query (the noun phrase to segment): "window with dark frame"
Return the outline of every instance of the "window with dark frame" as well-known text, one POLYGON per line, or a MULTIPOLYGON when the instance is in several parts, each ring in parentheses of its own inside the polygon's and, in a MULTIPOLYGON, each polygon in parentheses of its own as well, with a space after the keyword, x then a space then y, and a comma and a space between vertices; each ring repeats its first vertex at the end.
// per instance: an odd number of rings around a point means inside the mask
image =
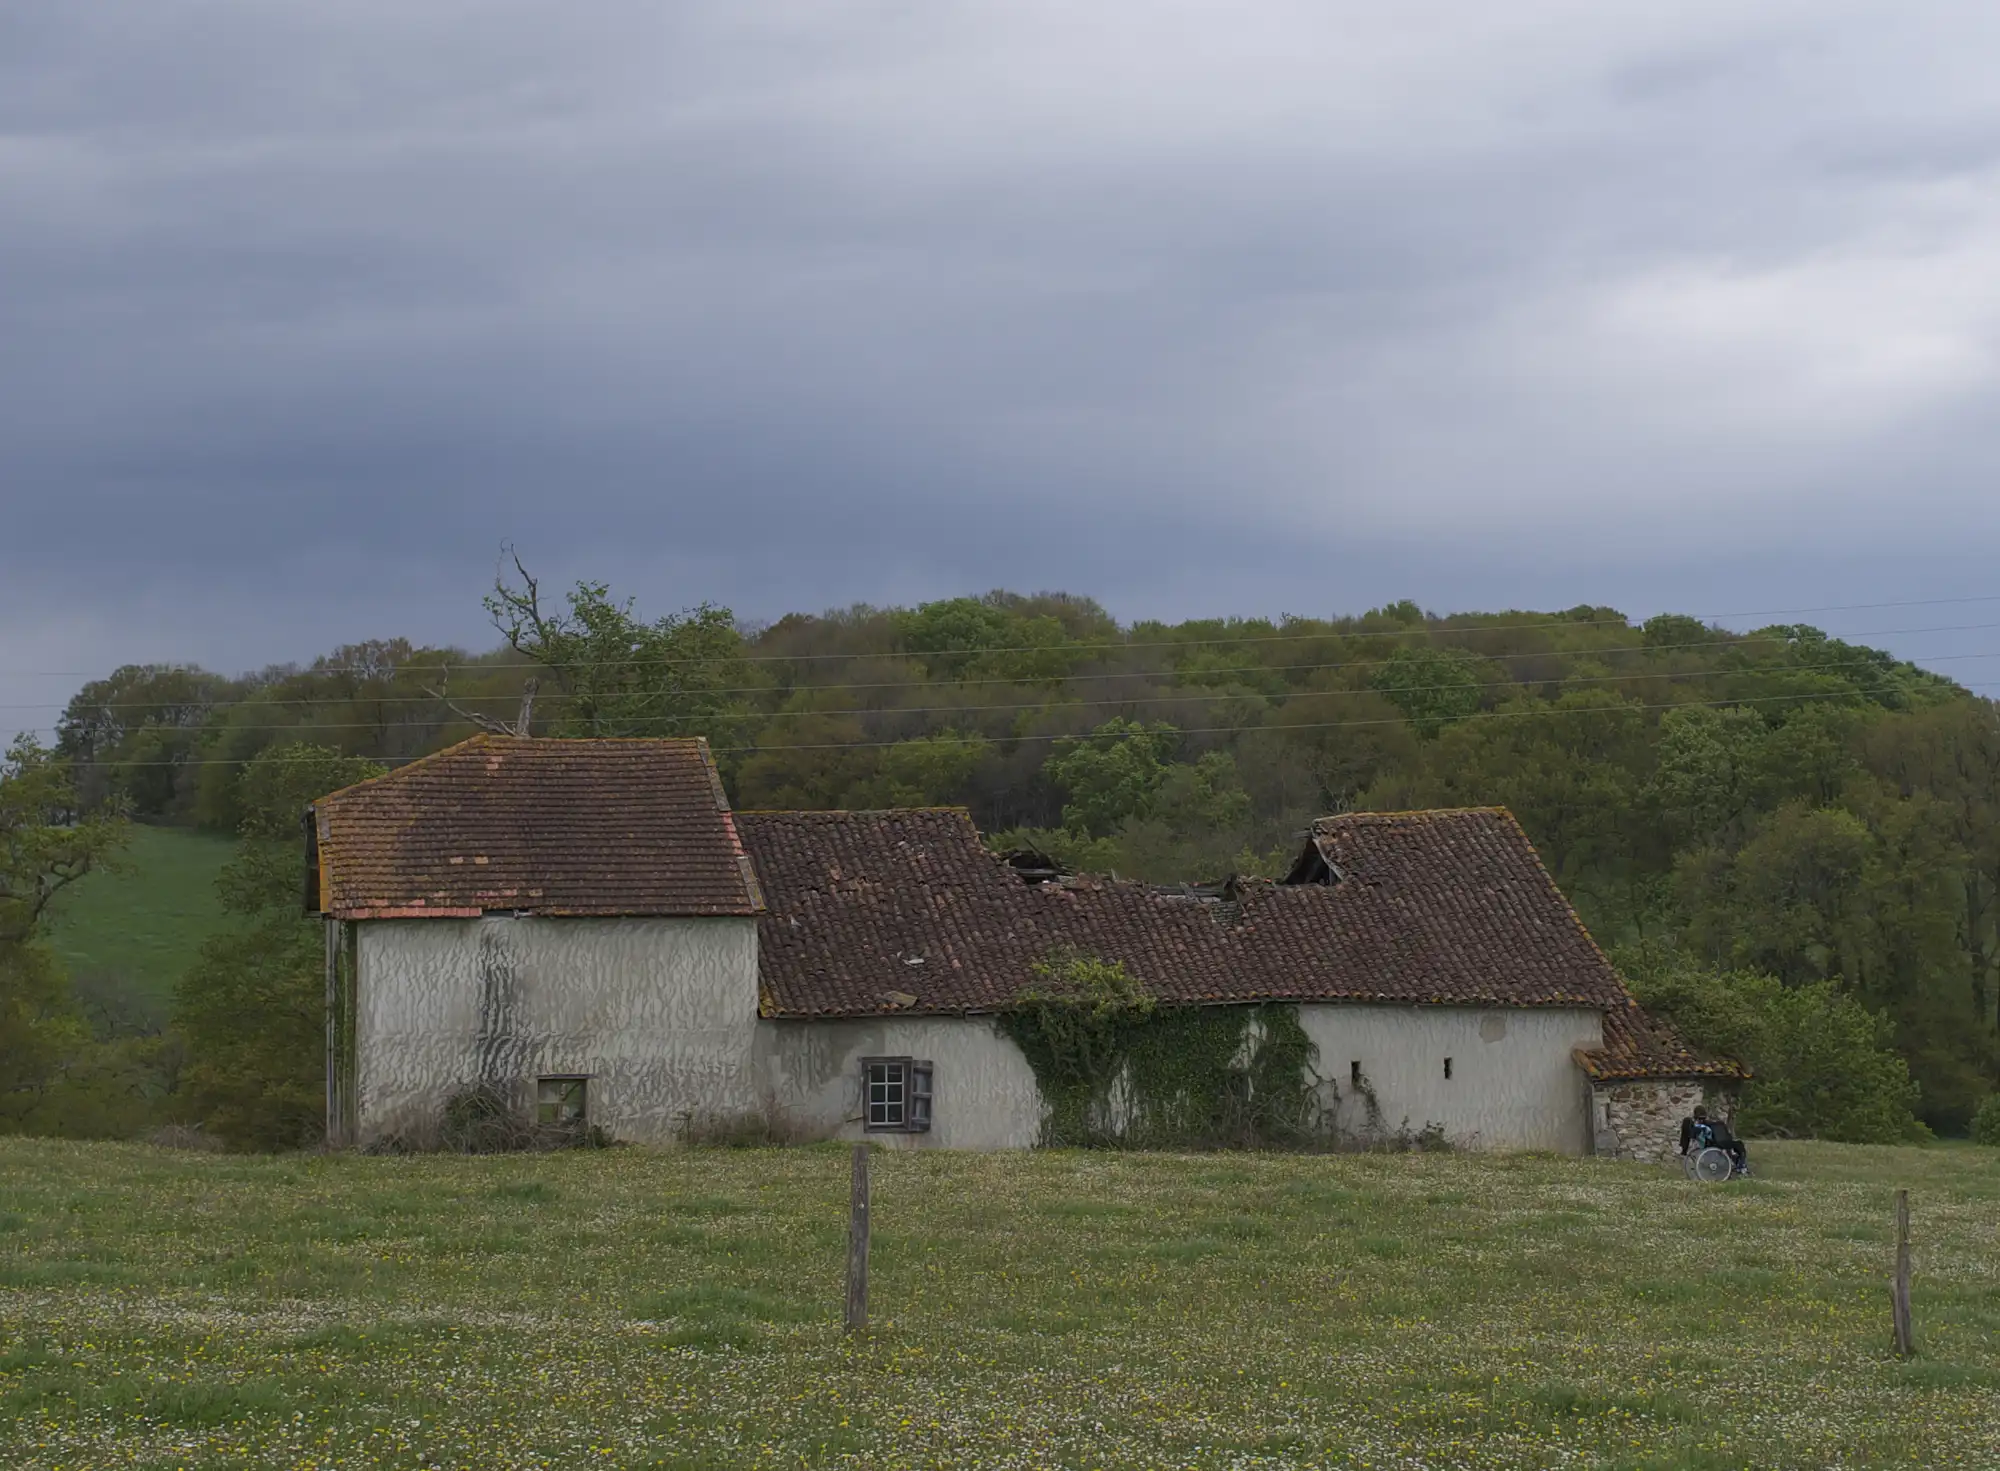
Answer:
POLYGON ((580 1128, 587 1122, 587 1076, 550 1076, 537 1079, 536 1121, 539 1125, 580 1128))
POLYGON ((904 1057, 864 1059, 863 1067, 863 1116, 865 1128, 872 1132, 927 1132, 932 1124, 934 1067, 930 1061, 904 1057))

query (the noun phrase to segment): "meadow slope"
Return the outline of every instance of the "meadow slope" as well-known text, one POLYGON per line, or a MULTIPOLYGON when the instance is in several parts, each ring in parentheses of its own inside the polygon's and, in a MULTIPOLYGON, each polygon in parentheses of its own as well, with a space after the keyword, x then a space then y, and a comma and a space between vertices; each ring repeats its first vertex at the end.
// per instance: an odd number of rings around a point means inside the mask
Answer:
POLYGON ((204 941, 228 922, 214 887, 221 868, 238 849, 235 840, 188 830, 135 825, 115 868, 92 873, 58 896, 51 911, 50 942, 87 1002, 124 1026, 146 1029, 162 1024, 170 1011, 175 983, 197 957, 204 941))
POLYGON ((2000 1151, 1764 1145, 1757 1182, 1698 1188, 1661 1169, 1536 1156, 877 1155, 874 1328, 844 1340, 837 1324, 848 1160, 835 1148, 659 1154, 635 1149, 511 1158, 218 1157, 119 1145, 0 1140, 0 1463, 13 1467, 403 1466, 1658 1467, 2000 1466, 2000 1151), (1891 1192, 1914 1192, 1921 1358, 1903 1365, 1887 1353, 1891 1192))

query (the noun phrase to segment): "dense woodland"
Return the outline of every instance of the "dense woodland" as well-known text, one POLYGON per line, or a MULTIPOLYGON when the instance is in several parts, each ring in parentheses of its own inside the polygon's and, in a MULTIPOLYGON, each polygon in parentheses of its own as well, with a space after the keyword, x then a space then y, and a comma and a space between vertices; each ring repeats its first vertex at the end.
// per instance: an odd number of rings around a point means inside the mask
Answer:
MULTIPOLYGON (((1087 597, 998 593, 897 609, 859 607, 746 628, 714 606, 650 620, 597 584, 553 597, 517 569, 486 598, 500 647, 483 654, 384 641, 342 647, 311 663, 232 677, 191 668, 123 667, 75 694, 51 751, 19 746, 10 766, 14 833, 54 814, 108 852, 121 817, 246 835, 221 897, 241 919, 184 981, 177 1028, 151 1046, 154 1103, 264 1143, 308 1137, 317 1116, 314 991, 290 974, 306 961, 296 907, 297 811, 317 788, 428 753, 484 727, 601 736, 706 734, 713 746, 739 808, 965 804, 997 845, 1032 845, 1080 868, 1164 881, 1281 870, 1310 818, 1328 812, 1499 803, 1513 809, 1589 925, 1641 990, 1711 1044, 1746 1054, 1761 1074, 1753 1127, 1887 1138, 1917 1126, 1961 1133, 2000 1079, 2000 710, 1942 676, 1797 624, 1729 632, 1680 615, 1633 624, 1612 608, 1438 616, 1405 602, 1348 618, 1119 623, 1087 597), (283 1012, 289 1041, 267 1035, 283 1012)), ((0 957, 17 1002, 0 1050, 62 1009, 23 894, 51 879, 15 841, 0 887, 0 957)), ((38 1054, 42 1092, 14 1090, 13 1125, 50 1127, 49 1093, 76 1028, 38 1054)))

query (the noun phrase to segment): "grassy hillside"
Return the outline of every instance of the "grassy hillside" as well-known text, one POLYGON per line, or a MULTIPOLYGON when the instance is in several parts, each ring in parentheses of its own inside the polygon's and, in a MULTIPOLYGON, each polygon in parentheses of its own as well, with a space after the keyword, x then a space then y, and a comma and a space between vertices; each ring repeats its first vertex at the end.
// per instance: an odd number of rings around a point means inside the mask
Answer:
POLYGON ((1229 1466, 1702 1468, 2000 1464, 2000 1151, 1764 1145, 1751 1184, 1699 1188, 1662 1169, 1546 1158, 878 1154, 873 1330, 844 1340, 838 1326, 848 1161, 838 1149, 480 1158, 227 1157, 0 1139, 0 1463, 18 1467, 211 1465, 1201 1467, 1229 1466), (1903 1365, 1887 1355, 1891 1193, 1913 1190, 1920 1359, 1903 1365))
POLYGON ((233 840, 173 828, 137 827, 125 859, 126 872, 93 872, 57 898, 50 940, 93 1010, 128 1025, 155 1022, 166 1014, 174 983, 224 918, 214 893, 215 876, 236 848, 233 840))

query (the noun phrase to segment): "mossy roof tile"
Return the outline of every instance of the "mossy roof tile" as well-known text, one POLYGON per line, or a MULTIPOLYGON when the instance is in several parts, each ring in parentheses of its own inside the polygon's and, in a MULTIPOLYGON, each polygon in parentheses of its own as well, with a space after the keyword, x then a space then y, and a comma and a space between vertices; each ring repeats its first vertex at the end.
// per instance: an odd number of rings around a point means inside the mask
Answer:
POLYGON ((480 735, 379 777, 332 793, 315 803, 320 911, 340 918, 457 917, 496 911, 582 916, 748 916, 761 912, 761 899, 705 745, 700 739, 570 740, 480 735))

